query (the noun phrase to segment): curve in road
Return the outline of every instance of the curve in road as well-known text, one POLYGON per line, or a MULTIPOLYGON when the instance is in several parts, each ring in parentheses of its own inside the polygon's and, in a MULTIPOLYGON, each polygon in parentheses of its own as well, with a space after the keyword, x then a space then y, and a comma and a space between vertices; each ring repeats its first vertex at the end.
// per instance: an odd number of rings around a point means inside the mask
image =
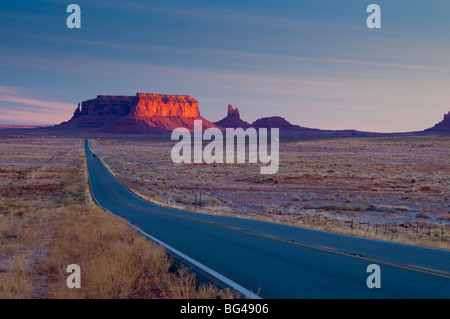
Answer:
POLYGON ((286 299, 297 298, 450 298, 450 251, 356 237, 249 219, 205 214, 158 206, 137 197, 116 180, 98 157, 93 155, 86 139, 85 147, 91 192, 98 205, 116 215, 127 220, 149 238, 163 245, 187 264, 196 268, 215 281, 232 287, 251 297, 286 299), (368 288, 367 279, 371 274, 366 269, 372 263, 380 266, 381 288, 368 288))

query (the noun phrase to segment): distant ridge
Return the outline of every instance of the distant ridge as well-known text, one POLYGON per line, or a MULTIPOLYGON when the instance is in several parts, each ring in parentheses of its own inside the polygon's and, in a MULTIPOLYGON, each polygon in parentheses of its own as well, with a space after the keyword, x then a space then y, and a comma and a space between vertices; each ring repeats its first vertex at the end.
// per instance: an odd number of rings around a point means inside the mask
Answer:
POLYGON ((47 127, 48 126, 40 125, 24 125, 6 124, 0 124, 0 129, 17 129, 15 128, 22 129, 30 129, 43 127, 47 127))
POLYGON ((425 130, 424 132, 431 133, 445 133, 450 134, 450 111, 446 114, 444 114, 443 120, 434 126, 430 128, 425 130))
POLYGON ((381 133, 362 132, 354 130, 324 130, 313 128, 302 127, 302 126, 292 124, 284 118, 279 116, 266 117, 260 118, 250 124, 240 118, 239 109, 232 106, 228 104, 228 112, 226 117, 221 120, 213 123, 221 129, 242 127, 244 129, 251 127, 258 129, 259 128, 278 128, 281 136, 298 136, 321 137, 368 136, 379 136, 383 134, 381 133))
POLYGON ((0 134, 23 134, 49 136, 83 136, 150 135, 170 135, 175 128, 184 127, 193 132, 195 120, 202 120, 202 130, 214 127, 224 130, 228 128, 278 128, 281 136, 306 137, 365 137, 436 134, 450 134, 450 112, 444 115, 443 120, 431 128, 417 132, 391 133, 379 133, 351 130, 326 130, 315 128, 310 128, 292 124, 283 117, 275 116, 259 118, 251 124, 241 119, 239 109, 229 104, 227 110, 227 116, 220 120, 213 123, 200 116, 199 104, 197 100, 189 95, 174 95, 151 93, 138 93, 134 96, 114 95, 99 95, 95 98, 79 103, 75 110, 71 119, 58 125, 41 127, 26 125, 0 125, 0 134))

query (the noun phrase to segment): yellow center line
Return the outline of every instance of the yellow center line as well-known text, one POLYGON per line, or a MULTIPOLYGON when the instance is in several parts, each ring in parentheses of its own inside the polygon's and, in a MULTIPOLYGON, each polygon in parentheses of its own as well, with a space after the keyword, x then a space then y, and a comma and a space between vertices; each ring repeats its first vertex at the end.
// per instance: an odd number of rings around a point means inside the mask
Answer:
POLYGON ((315 247, 319 247, 324 249, 336 251, 338 249, 334 248, 325 246, 318 245, 315 247))
POLYGON ((445 271, 436 269, 429 268, 421 266, 413 265, 407 265, 407 266, 421 269, 423 270, 436 272, 441 273, 446 275, 450 275, 450 272, 445 271))

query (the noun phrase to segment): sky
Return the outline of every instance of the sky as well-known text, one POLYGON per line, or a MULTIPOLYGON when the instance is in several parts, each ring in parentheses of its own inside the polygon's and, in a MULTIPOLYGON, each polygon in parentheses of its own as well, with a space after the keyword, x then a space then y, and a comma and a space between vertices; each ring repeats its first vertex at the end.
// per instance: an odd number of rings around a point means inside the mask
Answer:
POLYGON ((261 117, 282 116, 292 123, 306 127, 326 129, 353 129, 378 132, 402 132, 423 130, 437 124, 450 109, 450 0, 370 0, 272 0, 191 0, 187 1, 111 0, 23 1, 2 1, 0 5, 0 124, 56 124, 70 119, 78 103, 102 95, 134 95, 138 92, 190 95, 198 100, 201 116, 213 122, 226 116, 228 103, 240 109, 241 118, 250 123, 261 117), (68 29, 66 7, 73 2, 81 7, 81 29, 68 29), (373 2, 381 7, 381 29, 368 29, 366 7, 373 2))

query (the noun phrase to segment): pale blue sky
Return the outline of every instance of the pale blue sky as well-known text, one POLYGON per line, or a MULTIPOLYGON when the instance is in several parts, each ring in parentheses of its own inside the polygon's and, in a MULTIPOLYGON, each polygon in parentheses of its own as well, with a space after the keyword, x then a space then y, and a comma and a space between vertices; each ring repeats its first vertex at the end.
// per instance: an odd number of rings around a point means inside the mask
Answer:
POLYGON ((260 117, 277 115, 302 126, 329 129, 353 129, 383 132, 422 130, 436 124, 450 108, 450 2, 446 0, 419 1, 415 0, 377 1, 346 0, 226 1, 211 0, 195 1, 60 1, 19 1, 0 4, 0 123, 33 124, 55 124, 70 118, 78 102, 103 94, 133 95, 137 92, 147 92, 191 95, 199 101, 201 115, 212 122, 226 116, 228 103, 240 108, 242 118, 250 122, 260 117), (382 29, 371 30, 366 27, 366 7, 371 3, 379 4, 382 11, 382 29), (66 6, 76 2, 81 8, 81 29, 67 29, 66 24, 66 6))

